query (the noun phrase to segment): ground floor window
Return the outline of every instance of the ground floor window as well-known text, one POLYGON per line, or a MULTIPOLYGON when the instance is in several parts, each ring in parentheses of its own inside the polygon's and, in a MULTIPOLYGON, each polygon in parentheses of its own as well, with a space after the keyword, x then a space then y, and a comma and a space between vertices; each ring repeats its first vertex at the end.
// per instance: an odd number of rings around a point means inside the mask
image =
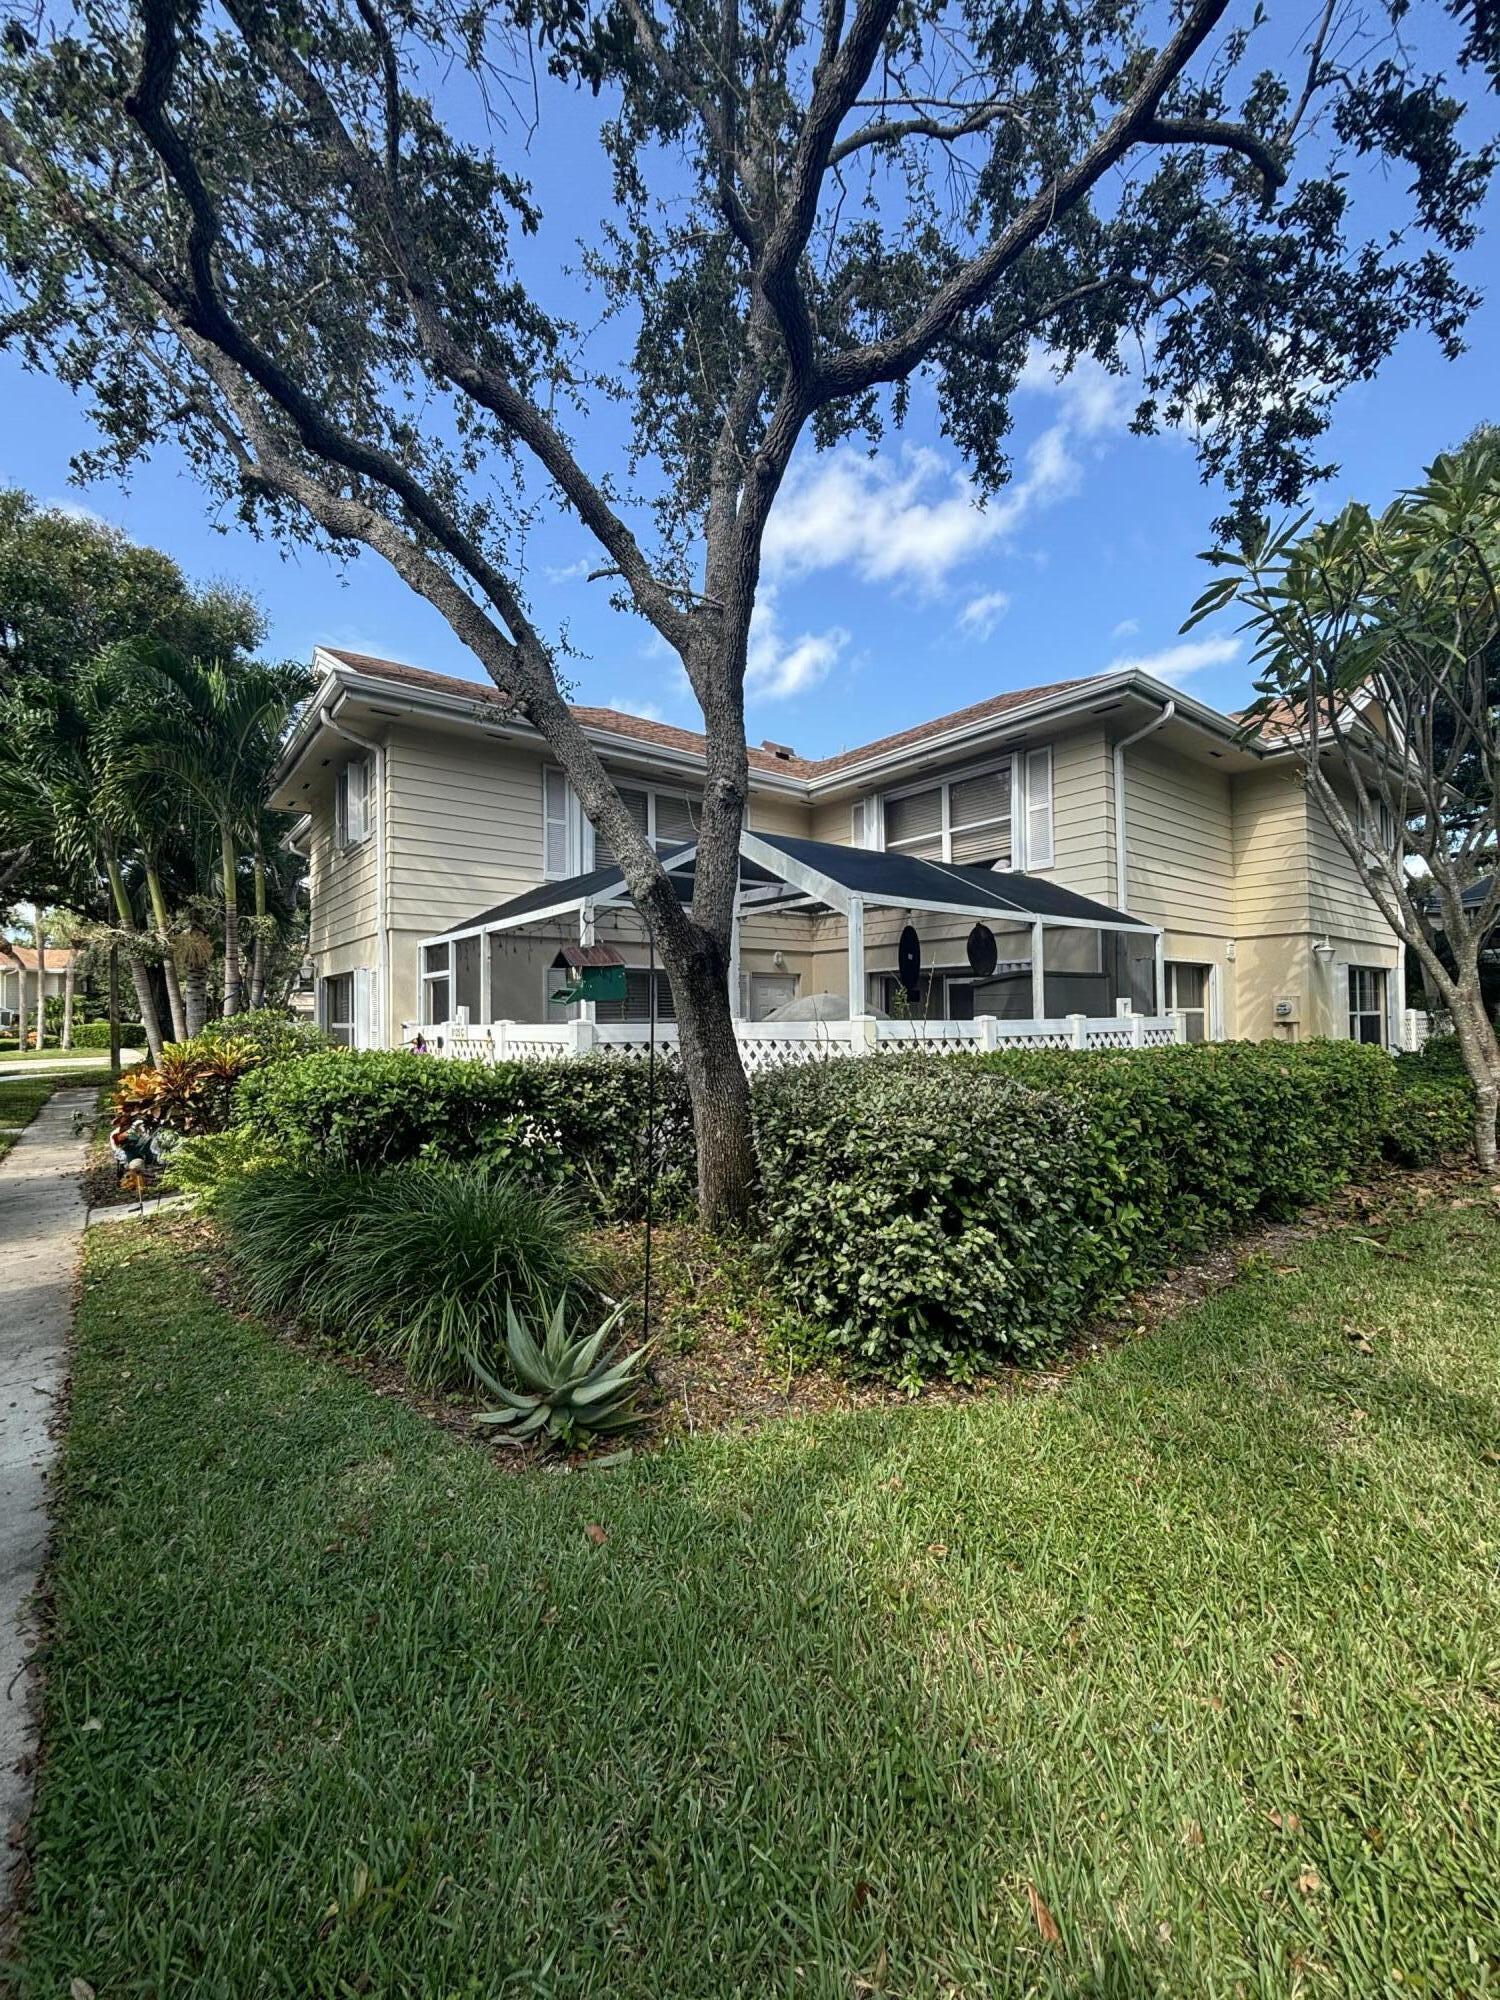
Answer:
POLYGON ((1386 1013, 1387 973, 1383 968, 1349 966, 1348 974, 1349 1037, 1353 1040, 1369 1044, 1384 1046, 1387 1039, 1386 1013))
POLYGON ((675 1019, 674 1003, 669 980, 664 970, 656 968, 654 973, 646 968, 627 968, 626 973, 626 997, 622 1000, 601 1000, 595 1003, 595 1020, 601 1023, 647 1023, 651 1017, 651 981, 655 980, 656 1014, 657 1022, 669 1022, 675 1019))
POLYGON ((346 1047, 355 1047, 355 975, 350 972, 325 978, 321 981, 323 1026, 332 1041, 346 1047))
POLYGON ((444 943, 425 947, 423 956, 421 1020, 425 1025, 443 1025, 449 1021, 452 1012, 451 945, 444 943))
POLYGON ((1189 1042, 1203 1042, 1210 1038, 1210 1004, 1212 967, 1208 965, 1169 961, 1166 965, 1166 1011, 1183 1013, 1185 1018, 1186 1038, 1189 1042))

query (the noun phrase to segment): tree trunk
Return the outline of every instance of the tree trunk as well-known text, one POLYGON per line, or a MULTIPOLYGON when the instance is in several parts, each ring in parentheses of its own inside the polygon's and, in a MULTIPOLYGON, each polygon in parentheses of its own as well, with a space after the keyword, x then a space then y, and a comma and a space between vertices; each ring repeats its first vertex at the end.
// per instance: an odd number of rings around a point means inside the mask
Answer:
MULTIPOLYGON (((160 1063, 163 1044, 159 1015, 149 970, 144 960, 127 946, 126 957, 135 991, 152 1064, 160 1063)), ((105 855, 105 865, 118 921, 128 932, 136 933, 138 929, 117 860, 111 855, 105 855)))
POLYGON ((182 981, 187 1033, 190 1038, 200 1033, 206 1024, 208 1011, 207 967, 200 962, 186 967, 182 975, 182 981))
POLYGON ((662 952, 672 987, 679 1032, 679 1047, 693 1112, 698 1178, 698 1201, 701 1218, 709 1228, 742 1226, 750 1214, 757 1181, 749 1088, 738 1046, 728 994, 727 962, 713 938, 693 925, 691 949, 683 957, 668 943, 662 952))
POLYGON ((1500 1042, 1484 1008, 1476 959, 1470 978, 1460 977, 1454 1016, 1454 1024, 1465 1066, 1476 1090, 1475 1155, 1481 1170, 1491 1175, 1497 1171, 1497 1110, 1500 1106, 1500 1042))
POLYGON ((255 1010, 263 1006, 265 990, 266 946, 264 922, 267 912, 264 862, 257 843, 253 864, 255 914, 257 920, 253 945, 252 967, 250 989, 250 1007, 255 1010))
POLYGON ((173 1040, 180 1042, 188 1033, 178 970, 172 948, 169 919, 164 892, 154 862, 146 864, 146 879, 156 935, 162 954, 162 966, 172 1023, 173 1040))
POLYGON ((232 835, 227 827, 221 831, 221 857, 224 905, 224 984, 222 1014, 224 1018, 229 1018, 241 1011, 241 978, 237 891, 237 856, 232 835))
POLYGON ((72 1044, 72 1025, 76 979, 76 949, 72 947, 64 973, 64 985, 59 1048, 70 1051, 72 1044))

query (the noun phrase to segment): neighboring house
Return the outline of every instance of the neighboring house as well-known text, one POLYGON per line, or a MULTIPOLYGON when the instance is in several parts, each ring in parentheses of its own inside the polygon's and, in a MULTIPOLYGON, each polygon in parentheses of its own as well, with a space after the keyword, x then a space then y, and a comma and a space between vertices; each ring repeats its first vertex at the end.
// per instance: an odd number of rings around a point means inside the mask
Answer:
MULTIPOLYGON (((1247 746, 1234 719, 1131 669, 1004 694, 828 758, 808 759, 769 741, 750 751, 749 832, 780 838, 873 849, 961 868, 1002 869, 1035 888, 1039 910, 1088 910, 1047 921, 1046 971, 1032 983, 1032 917, 995 922, 999 963, 979 981, 965 959, 973 908, 920 908, 923 1013, 954 1019, 1052 1016, 1181 1011, 1192 1038, 1336 1036, 1395 1043, 1403 990, 1401 948, 1301 783, 1285 737, 1247 746)), ((319 683, 277 771, 273 803, 303 815, 296 842, 307 852, 318 1016, 339 1039, 361 1045, 396 1043, 411 1022, 561 1020, 554 957, 581 933, 569 881, 608 861, 545 743, 494 689, 356 653, 318 650, 319 683), (524 930, 508 903, 553 884, 523 905, 524 930)), ((644 830, 666 850, 693 837, 704 740, 696 733, 612 710, 574 709, 644 830)), ((751 893, 742 919, 734 1002, 754 1021, 792 998, 847 993, 845 922, 814 906, 755 913, 751 893)), ((869 913, 854 1011, 902 1011, 896 951, 904 913, 891 907, 869 913)), ((592 936, 616 944, 630 966, 625 1001, 596 1002, 598 1020, 645 1018, 648 956, 643 926, 630 910, 601 910, 592 936)), ((671 1000, 658 973, 658 1007, 671 1000)))
MULTIPOLYGON (((0 944, 0 1014, 14 1015, 20 1010, 19 983, 24 971, 26 1005, 29 1017, 35 1008, 37 993, 37 955, 34 947, 6 942, 0 944)), ((64 949, 53 947, 46 952, 45 994, 49 998, 61 998, 72 954, 64 949)))

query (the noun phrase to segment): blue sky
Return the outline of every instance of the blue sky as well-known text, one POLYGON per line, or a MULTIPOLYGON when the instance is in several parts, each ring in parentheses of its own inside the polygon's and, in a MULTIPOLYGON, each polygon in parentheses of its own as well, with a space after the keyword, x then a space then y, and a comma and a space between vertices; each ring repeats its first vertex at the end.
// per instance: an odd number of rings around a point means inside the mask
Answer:
MULTIPOLYGON (((1058 383, 1038 356, 1015 401, 1014 481, 984 510, 974 504, 957 457, 938 437, 929 401, 918 393, 906 433, 890 435, 874 460, 855 448, 799 457, 772 521, 749 689, 749 731, 819 756, 1003 690, 1097 671, 1133 659, 1218 706, 1235 707, 1249 694, 1249 675, 1231 627, 1200 628, 1182 642, 1177 628, 1207 576, 1198 560, 1223 496, 1201 484, 1190 441, 1178 435, 1145 440, 1128 435, 1129 393, 1094 367, 1058 383)), ((130 487, 69 484, 69 457, 92 441, 85 410, 70 393, 0 354, 0 483, 23 485, 41 499, 86 507, 173 556, 198 579, 222 578, 252 590, 269 611, 272 652, 307 659, 314 644, 346 645, 477 679, 481 672, 437 616, 372 557, 343 570, 309 550, 286 551, 210 514, 202 492, 169 451, 138 471, 130 487)), ((1492 195, 1488 231, 1464 263, 1464 276, 1488 295, 1468 331, 1469 350, 1452 364, 1422 337, 1407 338, 1377 380, 1343 396, 1324 453, 1341 471, 1317 496, 1320 509, 1353 494, 1379 504, 1483 420, 1500 420, 1500 260, 1492 195)), ((569 666, 577 698, 693 725, 698 717, 679 669, 642 624, 608 608, 606 585, 584 580, 598 559, 583 531, 563 518, 537 529, 529 550, 529 591, 544 628, 566 627, 583 656, 569 666)), ((590 149, 558 139, 583 110, 576 99, 559 122, 544 120, 530 157, 552 247, 584 233, 601 180, 590 149)), ((610 412, 586 430, 583 456, 597 474, 619 465, 621 424, 610 412)), ((1370 227, 1378 230, 1394 191, 1368 188, 1370 227)))

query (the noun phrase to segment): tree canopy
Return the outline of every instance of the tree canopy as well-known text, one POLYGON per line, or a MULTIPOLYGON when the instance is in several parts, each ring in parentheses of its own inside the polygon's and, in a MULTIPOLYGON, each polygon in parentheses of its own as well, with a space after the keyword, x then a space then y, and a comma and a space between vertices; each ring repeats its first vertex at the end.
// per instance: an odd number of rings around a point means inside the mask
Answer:
MULTIPOLYGON (((1471 242, 1493 158, 1466 139, 1461 96, 1411 45, 1408 0, 1329 0, 1311 23, 1300 6, 1123 0, 1081 9, 1046 0, 683 0, 518 0, 499 8, 426 0, 227 0, 212 12, 179 0, 105 1, 10 29, 0 67, 0 255, 11 287, 0 336, 90 396, 101 439, 88 467, 126 467, 167 438, 256 528, 373 549, 430 602, 551 745, 653 928, 675 992, 708 1208, 741 1208, 753 1162, 726 985, 745 787, 744 680, 765 528, 798 444, 880 438, 926 378, 943 428, 987 490, 1006 479, 1010 398, 1036 342, 1065 368, 1086 356, 1137 381, 1136 427, 1185 431, 1243 523, 1316 478, 1330 401, 1419 327, 1452 354, 1475 298, 1454 260, 1471 242), (599 578, 679 656, 706 718, 707 783, 689 914, 562 697, 566 635, 539 622, 526 589, 527 534, 543 507, 572 513, 597 544, 599 578), (529 145, 578 146, 587 134, 605 148, 609 188, 579 247, 550 233, 526 174, 529 145), (601 464, 589 418, 610 401, 627 409, 633 448, 601 464), (1355 192, 1360 167, 1390 167, 1404 190, 1364 221, 1355 192)), ((1495 53, 1485 15, 1459 10, 1454 68, 1484 84, 1495 53)))

